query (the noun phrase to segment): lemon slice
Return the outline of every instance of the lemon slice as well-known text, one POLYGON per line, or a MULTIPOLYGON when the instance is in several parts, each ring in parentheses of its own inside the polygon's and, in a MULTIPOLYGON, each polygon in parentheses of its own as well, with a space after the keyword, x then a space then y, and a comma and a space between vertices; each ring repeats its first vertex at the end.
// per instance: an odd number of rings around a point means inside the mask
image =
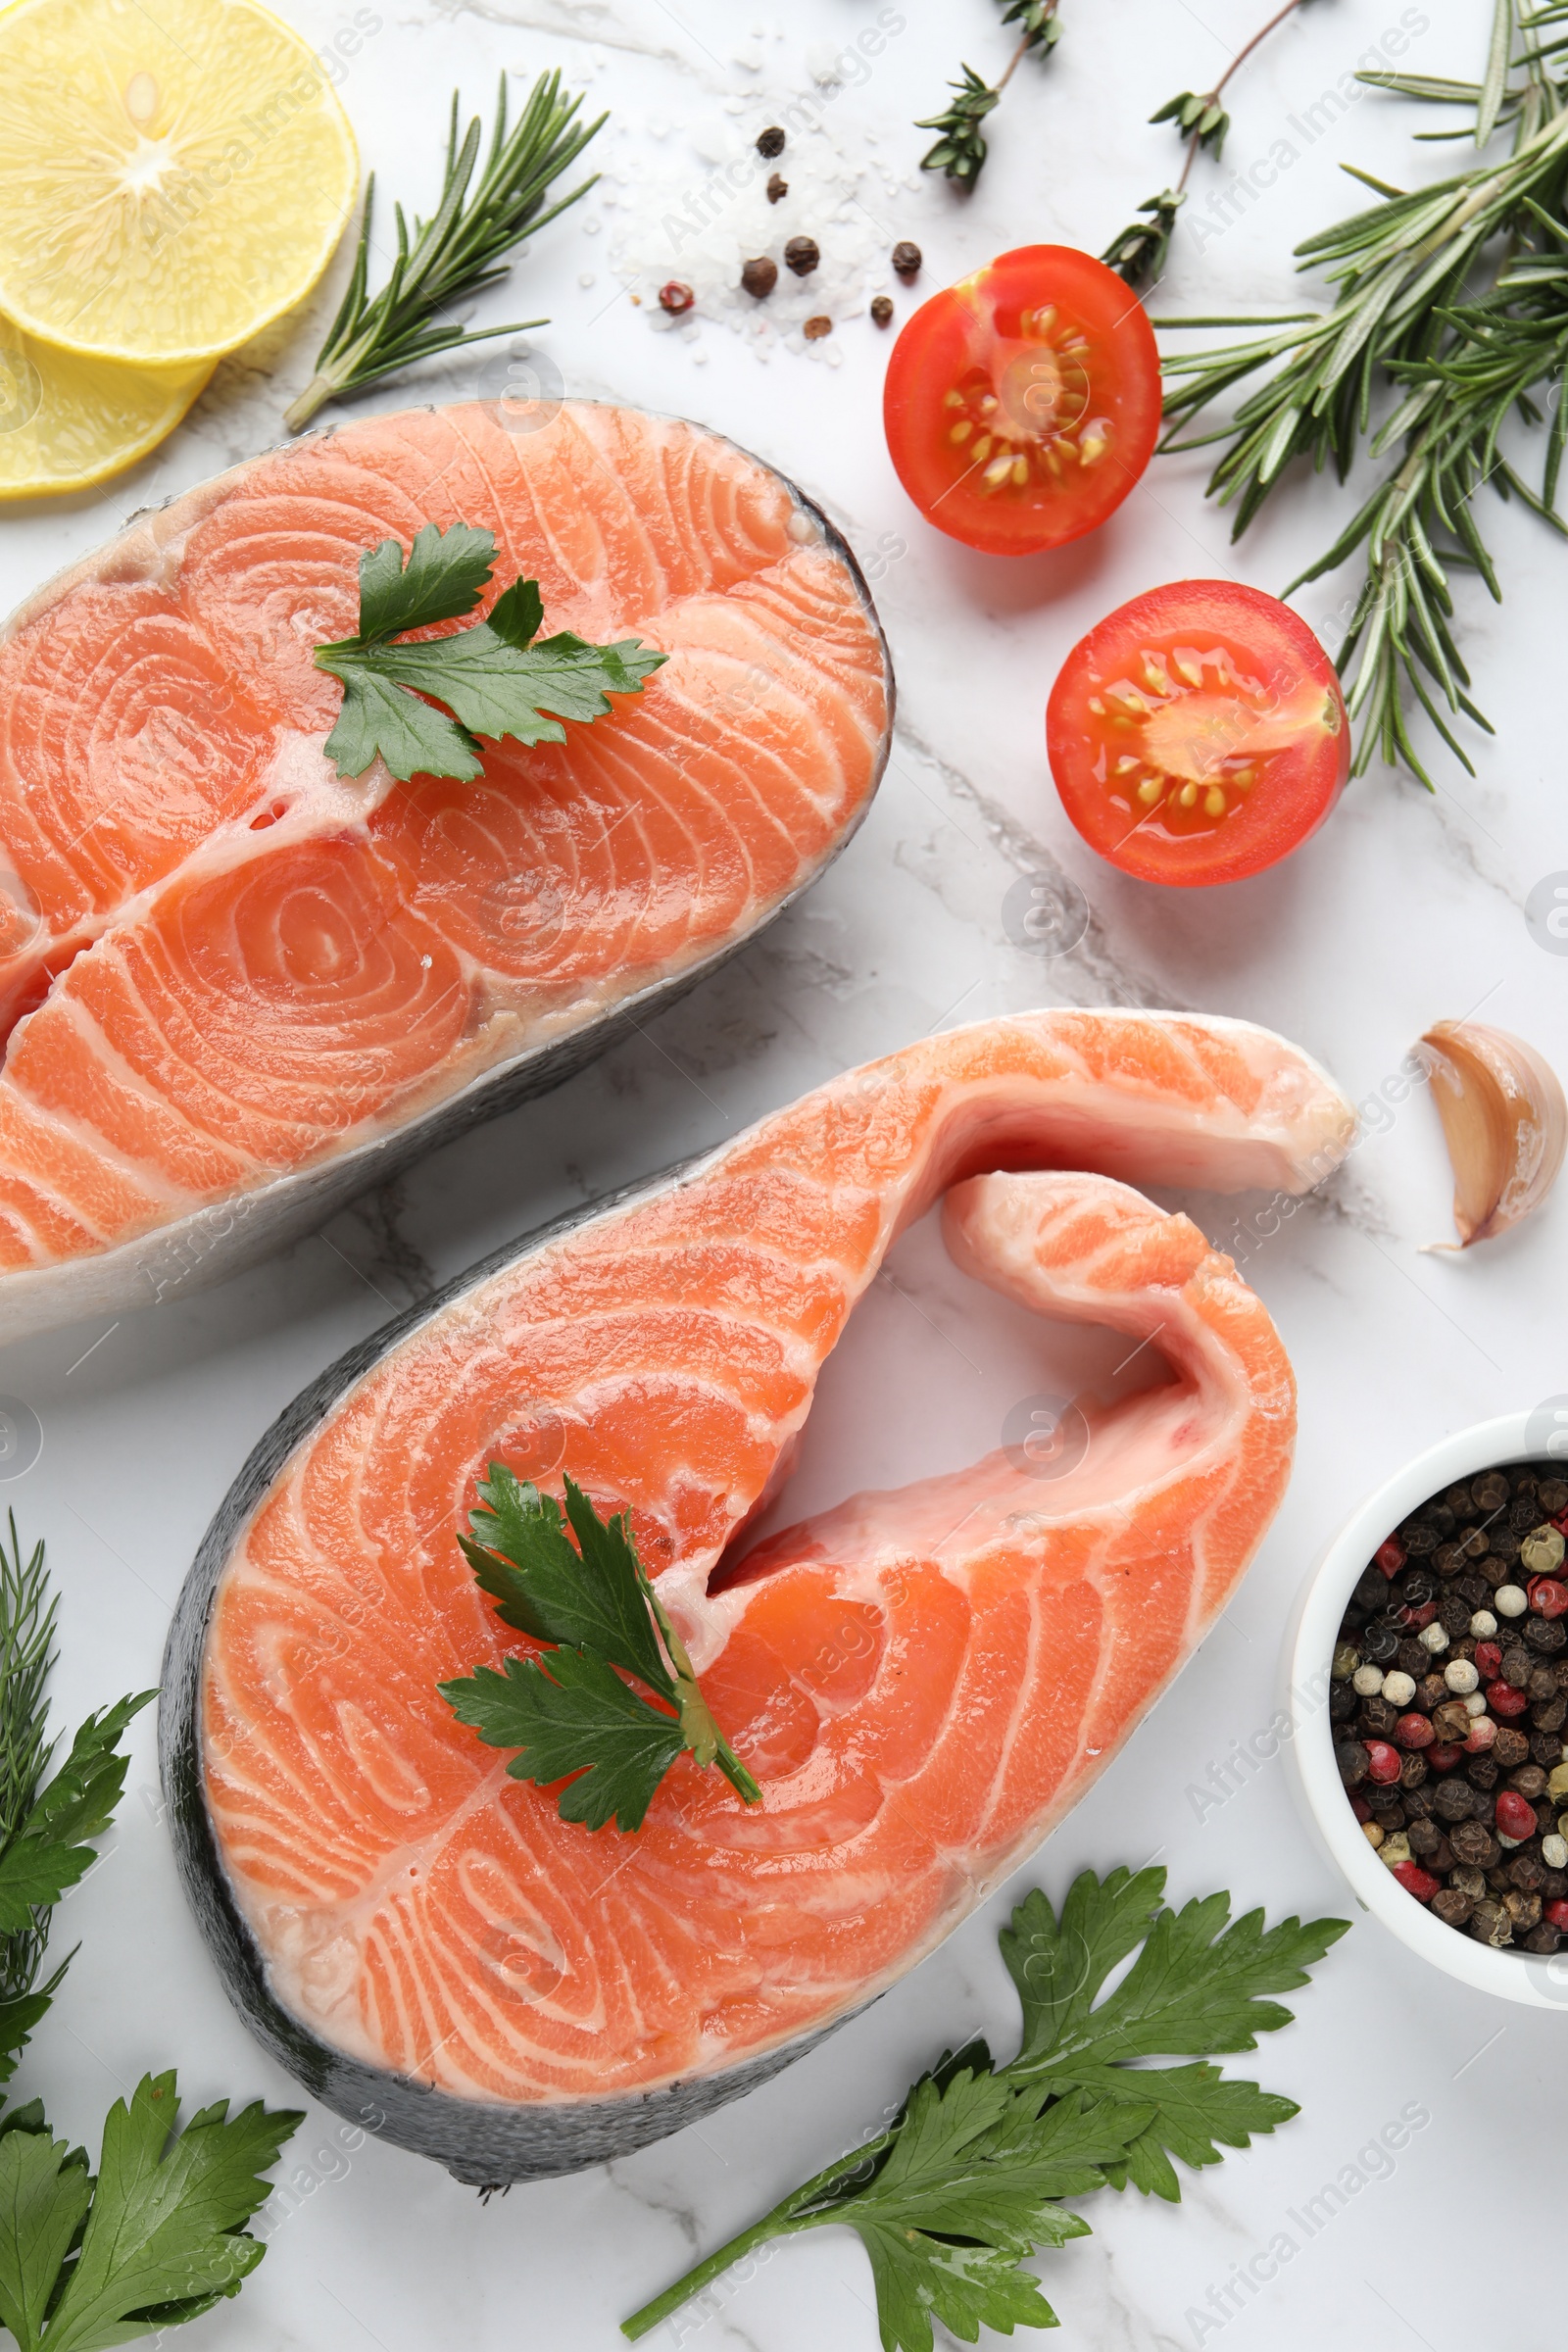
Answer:
POLYGON ((359 170, 350 125, 314 51, 255 0, 159 0, 155 11, 132 0, 17 0, 0 14, 0 308, 26 332, 75 352, 140 367, 194 367, 241 344, 306 295, 323 271, 351 214, 359 170))
POLYGON ((142 369, 82 358, 27 336, 0 318, 0 501, 84 488, 123 469, 156 446, 179 422, 212 374, 213 363, 167 370, 142 369))

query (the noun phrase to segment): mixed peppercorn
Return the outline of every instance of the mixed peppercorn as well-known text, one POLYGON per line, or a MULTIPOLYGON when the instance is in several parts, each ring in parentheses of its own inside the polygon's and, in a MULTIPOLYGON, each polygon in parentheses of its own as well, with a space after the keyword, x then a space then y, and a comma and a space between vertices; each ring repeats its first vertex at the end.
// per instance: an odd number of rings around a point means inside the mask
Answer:
POLYGON ((1562 1734, 1568 1721, 1568 1485, 1554 1465, 1538 1463, 1489 1469, 1431 1497, 1380 1546, 1355 1588, 1343 1618, 1331 1669, 1330 1711, 1341 1777, 1368 1841, 1407 1891, 1446 1923, 1491 1946, 1553 1953, 1568 1934, 1568 1774, 1562 1734))

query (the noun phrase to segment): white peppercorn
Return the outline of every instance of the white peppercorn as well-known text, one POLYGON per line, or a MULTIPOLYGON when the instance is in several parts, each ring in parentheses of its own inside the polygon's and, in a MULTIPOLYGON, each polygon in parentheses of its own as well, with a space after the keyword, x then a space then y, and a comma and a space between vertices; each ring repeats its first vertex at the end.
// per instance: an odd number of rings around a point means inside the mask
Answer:
POLYGON ((1445 1683, 1449 1690, 1460 1696, 1466 1696, 1476 1691, 1479 1685, 1479 1673, 1471 1659, 1453 1658, 1443 1669, 1445 1683))
POLYGON ((1392 1705, 1398 1708, 1406 1707, 1414 1695, 1416 1686, 1413 1678, 1400 1670, 1385 1675, 1381 1695, 1392 1705))
POLYGON ((1449 1646, 1449 1636, 1440 1621, 1436 1620, 1422 1629, 1418 1637, 1420 1643, 1429 1651, 1436 1655, 1449 1646))
POLYGON ((1371 1664, 1363 1664, 1356 1667, 1351 1678, 1352 1687, 1356 1693, 1364 1697, 1376 1695, 1383 1690, 1386 1679, 1381 1668, 1371 1664))
POLYGON ((1568 1866, 1568 1838, 1553 1832, 1543 1838, 1541 1852, 1543 1862, 1549 1869, 1560 1870, 1568 1866))
POLYGON ((1506 1583, 1496 1589, 1494 1595, 1494 1607, 1503 1617, 1511 1619, 1524 1614, 1528 1607, 1528 1594, 1521 1587, 1506 1583))
POLYGON ((1478 1640, 1486 1640, 1495 1635, 1497 1628, 1496 1619, 1491 1610, 1482 1609, 1473 1614, 1470 1621, 1469 1633, 1478 1640))
POLYGON ((1484 1692, 1479 1689, 1464 1695, 1464 1702, 1468 1715, 1472 1718, 1479 1718, 1487 1714, 1488 1703, 1484 1692))

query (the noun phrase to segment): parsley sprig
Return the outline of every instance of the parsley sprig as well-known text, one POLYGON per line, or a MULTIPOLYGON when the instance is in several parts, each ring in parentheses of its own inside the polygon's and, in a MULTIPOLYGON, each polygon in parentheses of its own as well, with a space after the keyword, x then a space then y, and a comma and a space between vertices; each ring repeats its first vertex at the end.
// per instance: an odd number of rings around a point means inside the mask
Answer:
POLYGON ((515 1749, 509 1774, 544 1786, 572 1777, 557 1798, 561 1817, 599 1831, 613 1817, 621 1831, 639 1831, 664 1775, 684 1751, 703 1767, 715 1764, 747 1803, 760 1801, 761 1790, 720 1731, 701 1691, 690 1658, 637 1555, 627 1513, 602 1521, 587 1495, 567 1477, 564 1513, 577 1545, 569 1541, 559 1504, 493 1461, 461 1546, 504 1623, 550 1646, 544 1657, 509 1657, 502 1673, 486 1667, 438 1687, 455 1713, 490 1745, 515 1749), (646 1699, 622 1678, 629 1676, 653 1696, 646 1699))
POLYGON ((1142 2059, 1250 2050, 1292 2015, 1269 1995, 1298 1988, 1348 1923, 1289 1919, 1266 1931, 1260 1911, 1233 1920, 1223 1892, 1172 1911, 1163 1904, 1164 1871, 1116 1869, 1102 1880, 1087 1870, 1074 1883, 1058 1915, 1039 1888, 1016 1908, 999 1942, 1022 2008, 1021 2045, 1011 2063, 996 2068, 983 2040, 947 2055, 914 2084, 891 2129, 835 2162, 622 2324, 636 2341, 763 2241, 842 2224, 858 2232, 872 2265, 883 2352, 932 2352, 934 2318, 966 2342, 984 2326, 1003 2331, 1057 2323, 1023 2260, 1090 2230, 1061 2201, 1106 2186, 1180 2200, 1172 2156, 1197 2169, 1294 2117, 1296 2103, 1202 2063, 1150 2068, 1142 2059), (1108 1978, 1134 1952, 1133 1966, 1102 1999, 1108 1978))
POLYGON ((537 582, 518 579, 499 597, 485 621, 445 637, 407 643, 407 633, 466 615, 479 604, 494 568, 498 549, 490 531, 456 523, 445 531, 432 522, 419 528, 406 557, 397 539, 384 540, 360 558, 360 630, 353 638, 317 648, 315 664, 340 681, 345 703, 324 748, 345 779, 361 776, 377 756, 404 782, 417 773, 470 780, 484 769, 478 737, 512 737, 526 745, 566 740, 561 718, 589 721, 610 711, 609 692, 635 693, 666 658, 632 639, 598 647, 567 631, 535 643, 544 613, 537 582), (452 717, 421 697, 447 704, 452 717))
MULTIPOLYGON (((270 2193, 265 2174, 303 2116, 293 2111, 268 2112, 257 2102, 230 2121, 225 2101, 199 2112, 179 2133, 176 2076, 144 2077, 131 2097, 109 2110, 96 2175, 83 2149, 54 2138, 38 2099, 0 2110, 0 2320, 23 2352, 91 2352, 192 2320, 234 2293, 266 2250, 243 2227, 270 2193)), ((85 1877, 122 1795, 128 1763, 119 1744, 130 1721, 156 1693, 130 1695, 84 1723, 52 1775, 45 1690, 54 1659, 56 1605, 48 1591, 42 1544, 24 1556, 13 1516, 0 1545, 0 2082, 9 2081, 70 1965, 71 1954, 39 1984, 54 1907, 85 1877)))

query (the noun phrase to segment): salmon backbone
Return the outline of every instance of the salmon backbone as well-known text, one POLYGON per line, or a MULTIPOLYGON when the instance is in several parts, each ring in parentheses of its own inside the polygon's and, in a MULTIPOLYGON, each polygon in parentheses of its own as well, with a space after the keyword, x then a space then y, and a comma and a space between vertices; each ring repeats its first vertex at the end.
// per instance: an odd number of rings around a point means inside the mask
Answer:
POLYGON ((706 1159, 512 1245, 365 1343, 308 1388, 261 1443, 215 1519, 177 1603, 163 1679, 161 1763, 181 1878, 229 1993, 257 2035, 319 2100, 481 2184, 574 2172, 674 2132, 779 2071, 906 1974, 1037 1847, 1093 1785, 1231 1599, 1286 1491, 1296 1427, 1293 1371, 1265 1307, 1198 1228, 1137 1186, 1304 1194, 1337 1165, 1352 1139, 1351 1107, 1307 1055, 1244 1022, 1141 1011, 1046 1011, 987 1021, 928 1039, 813 1091, 706 1159), (762 1789, 757 1805, 686 1755, 667 1772, 637 1834, 587 1831, 454 1716, 436 1686, 537 1647, 500 1623, 455 1541, 491 1461, 560 1497, 569 1476, 604 1515, 622 1510, 718 1721, 762 1789), (898 1235, 940 1201, 946 1249, 960 1270, 1041 1318, 1109 1326, 1163 1366, 1157 1385, 1072 1408, 958 1470, 867 1494, 766 1537, 825 1363, 898 1235))
POLYGON ((824 870, 862 819, 886 762, 894 704, 888 651, 854 555, 824 516, 778 473, 715 433, 627 409, 569 401, 530 433, 493 402, 373 416, 247 463, 147 516, 39 592, 7 625, 0 658, 0 1341, 181 1295, 267 1254, 464 1128, 557 1084, 732 956, 824 870), (548 628, 605 644, 635 636, 666 658, 643 688, 555 744, 487 743, 480 778, 396 780, 380 760, 349 781, 323 753, 342 692, 313 655, 358 630, 358 559, 379 542, 460 522, 492 532, 499 551, 484 608, 517 577, 538 580, 548 628))

